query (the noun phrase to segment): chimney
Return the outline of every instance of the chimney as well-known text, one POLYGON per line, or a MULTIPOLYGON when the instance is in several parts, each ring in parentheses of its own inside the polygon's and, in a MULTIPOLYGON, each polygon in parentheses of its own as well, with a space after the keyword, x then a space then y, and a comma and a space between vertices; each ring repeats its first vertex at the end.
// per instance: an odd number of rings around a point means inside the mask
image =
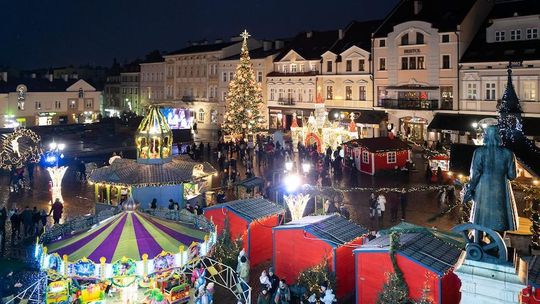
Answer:
POLYGON ((311 30, 310 32, 306 32, 306 36, 307 38, 311 38, 313 36, 313 32, 311 30))
POLYGON ((8 80, 8 72, 2 72, 1 79, 5 82, 9 81, 8 80))
POLYGON ((272 43, 273 45, 272 41, 265 41, 267 40, 263 41, 263 49, 264 51, 268 51, 272 49, 272 43))
POLYGON ((216 44, 223 43, 223 40, 219 38, 217 39, 216 39, 214 43, 216 44))
POLYGON ((414 14, 417 15, 419 14, 422 9, 422 0, 414 0, 414 14))
POLYGON ((283 48, 284 46, 284 41, 280 40, 276 40, 275 43, 275 49, 278 50, 283 48))
POLYGON ((343 30, 341 29, 339 29, 338 34, 338 38, 339 40, 343 39, 343 30))
POLYGON ((63 74, 62 77, 65 82, 67 82, 69 78, 69 75, 67 74, 63 74))
POLYGON ((34 79, 36 78, 36 73, 31 73, 31 78, 34 79))

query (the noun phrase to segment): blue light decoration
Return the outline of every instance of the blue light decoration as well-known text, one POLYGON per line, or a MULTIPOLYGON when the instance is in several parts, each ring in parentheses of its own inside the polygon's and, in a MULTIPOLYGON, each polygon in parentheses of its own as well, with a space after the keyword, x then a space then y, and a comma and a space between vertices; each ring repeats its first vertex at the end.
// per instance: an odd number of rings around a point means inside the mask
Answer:
POLYGON ((96 266, 95 265, 92 261, 86 259, 83 259, 79 260, 75 263, 70 265, 72 269, 72 271, 75 275, 77 277, 94 277, 95 273, 96 266))
POLYGON ((41 159, 41 166, 45 168, 52 167, 60 166, 62 161, 64 157, 64 154, 56 151, 48 151, 44 153, 42 158, 41 159))
POLYGON ((61 273, 62 272, 63 262, 61 258, 58 254, 53 254, 48 256, 47 256, 45 260, 46 262, 44 266, 49 270, 53 271, 57 273, 61 273))

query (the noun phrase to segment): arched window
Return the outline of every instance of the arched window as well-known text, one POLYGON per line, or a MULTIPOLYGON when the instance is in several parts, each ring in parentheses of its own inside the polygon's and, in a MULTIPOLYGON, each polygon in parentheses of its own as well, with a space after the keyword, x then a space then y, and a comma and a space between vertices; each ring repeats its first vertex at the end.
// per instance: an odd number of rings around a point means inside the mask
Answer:
POLYGON ((401 45, 408 45, 409 43, 409 36, 408 34, 404 34, 401 38, 401 45))
POLYGON ((202 109, 199 109, 198 116, 198 120, 199 122, 204 123, 205 117, 205 113, 204 109, 200 108, 202 109))
POLYGON ((424 35, 422 33, 418 32, 416 34, 416 43, 419 44, 424 44, 424 35))

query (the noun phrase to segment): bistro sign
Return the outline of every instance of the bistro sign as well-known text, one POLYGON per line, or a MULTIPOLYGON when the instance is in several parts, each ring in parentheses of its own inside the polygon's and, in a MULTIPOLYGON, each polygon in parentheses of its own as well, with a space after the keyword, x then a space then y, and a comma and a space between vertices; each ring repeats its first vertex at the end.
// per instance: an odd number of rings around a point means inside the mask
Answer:
POLYGON ((420 49, 405 49, 404 52, 404 54, 413 54, 420 53, 420 49))

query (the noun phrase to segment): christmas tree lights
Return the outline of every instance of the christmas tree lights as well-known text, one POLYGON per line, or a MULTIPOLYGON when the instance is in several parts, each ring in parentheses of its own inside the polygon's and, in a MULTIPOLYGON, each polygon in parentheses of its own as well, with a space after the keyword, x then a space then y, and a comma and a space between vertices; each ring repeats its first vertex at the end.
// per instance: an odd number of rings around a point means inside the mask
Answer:
POLYGON ((250 60, 247 42, 249 35, 245 30, 241 35, 243 40, 240 57, 240 62, 237 67, 234 78, 230 81, 226 98, 226 108, 222 128, 226 134, 229 134, 236 138, 259 132, 264 126, 264 119, 262 114, 263 106, 262 90, 260 84, 256 82, 255 74, 250 60))

